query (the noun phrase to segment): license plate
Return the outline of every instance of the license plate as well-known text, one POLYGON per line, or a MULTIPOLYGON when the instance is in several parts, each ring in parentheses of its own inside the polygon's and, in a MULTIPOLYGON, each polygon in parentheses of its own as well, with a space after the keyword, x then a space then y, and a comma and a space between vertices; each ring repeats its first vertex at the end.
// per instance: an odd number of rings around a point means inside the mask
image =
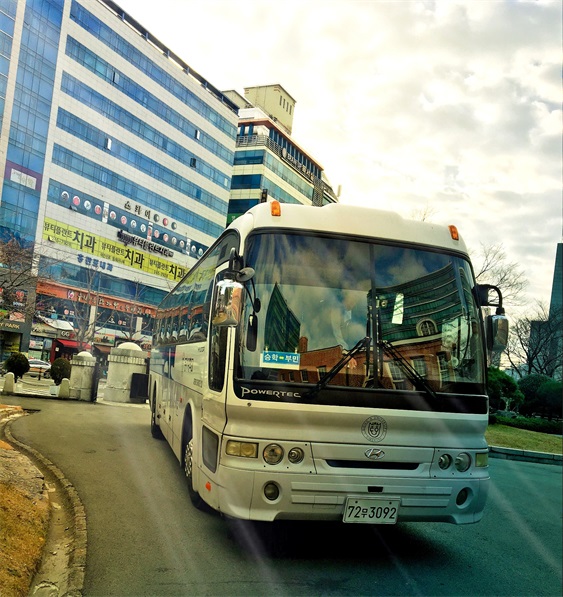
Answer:
POLYGON ((353 498, 349 497, 346 501, 343 518, 343 522, 352 523, 393 524, 397 523, 400 499, 370 498, 353 498))

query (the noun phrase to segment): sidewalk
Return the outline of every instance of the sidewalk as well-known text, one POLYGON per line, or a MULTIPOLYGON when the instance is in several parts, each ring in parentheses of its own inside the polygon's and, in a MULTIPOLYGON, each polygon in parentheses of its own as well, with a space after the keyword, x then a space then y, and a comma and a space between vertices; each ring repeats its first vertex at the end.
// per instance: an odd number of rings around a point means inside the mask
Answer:
MULTIPOLYGON (((9 405, 9 396, 14 395, 14 396, 35 398, 60 399, 55 395, 51 395, 50 386, 54 384, 49 380, 38 380, 34 378, 27 378, 27 377, 17 382, 14 393, 3 395, 3 378, 0 378, 0 411, 4 405, 9 405)), ((101 379, 98 384, 97 394, 95 402, 113 406, 121 406, 146 408, 149 403, 117 402, 105 401, 104 398, 106 383, 106 379, 101 379)))

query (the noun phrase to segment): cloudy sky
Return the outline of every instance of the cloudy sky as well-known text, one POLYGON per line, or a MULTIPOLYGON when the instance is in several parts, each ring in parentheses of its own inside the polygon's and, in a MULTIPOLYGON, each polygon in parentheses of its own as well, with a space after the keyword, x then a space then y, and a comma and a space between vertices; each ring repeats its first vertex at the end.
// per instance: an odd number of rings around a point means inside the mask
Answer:
POLYGON ((538 301, 549 303, 556 247, 562 236, 562 96, 561 75, 562 3, 558 0, 428 0, 157 0, 116 0, 121 7, 221 91, 235 89, 242 94, 244 87, 279 83, 297 100, 292 137, 322 164, 335 190, 341 185, 341 202, 394 210, 407 217, 426 215, 437 223, 456 224, 477 261, 481 245, 502 244, 509 261, 519 263, 529 281, 528 304, 538 301))

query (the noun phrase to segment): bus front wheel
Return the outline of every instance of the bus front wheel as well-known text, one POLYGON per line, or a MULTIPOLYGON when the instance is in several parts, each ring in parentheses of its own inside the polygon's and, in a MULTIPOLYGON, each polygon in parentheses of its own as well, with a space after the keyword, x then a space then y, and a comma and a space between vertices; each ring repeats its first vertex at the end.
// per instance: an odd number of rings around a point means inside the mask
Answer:
POLYGON ((199 509, 204 509, 205 503, 197 491, 193 488, 193 465, 193 439, 191 438, 184 444, 184 470, 187 481, 189 494, 192 504, 199 509))

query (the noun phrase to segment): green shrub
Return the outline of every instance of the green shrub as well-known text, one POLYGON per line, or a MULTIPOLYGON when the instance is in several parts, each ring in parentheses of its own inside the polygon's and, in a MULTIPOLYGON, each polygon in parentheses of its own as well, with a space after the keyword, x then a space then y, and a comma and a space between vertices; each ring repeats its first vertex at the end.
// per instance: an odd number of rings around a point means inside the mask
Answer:
POLYGON ((51 366, 50 374, 53 380, 56 385, 60 385, 64 378, 70 378, 71 369, 71 365, 70 361, 64 358, 60 357, 60 358, 55 359, 51 366))
POLYGON ((24 374, 28 372, 30 368, 29 362, 27 356, 20 352, 15 352, 10 355, 6 361, 5 366, 6 370, 14 374, 15 382, 18 378, 22 378, 24 374))
POLYGON ((515 418, 504 417, 498 415, 494 415, 495 423, 492 422, 492 416, 489 417, 489 424, 499 424, 531 431, 560 435, 562 434, 562 421, 551 421, 539 418, 529 418, 519 416, 515 418))

